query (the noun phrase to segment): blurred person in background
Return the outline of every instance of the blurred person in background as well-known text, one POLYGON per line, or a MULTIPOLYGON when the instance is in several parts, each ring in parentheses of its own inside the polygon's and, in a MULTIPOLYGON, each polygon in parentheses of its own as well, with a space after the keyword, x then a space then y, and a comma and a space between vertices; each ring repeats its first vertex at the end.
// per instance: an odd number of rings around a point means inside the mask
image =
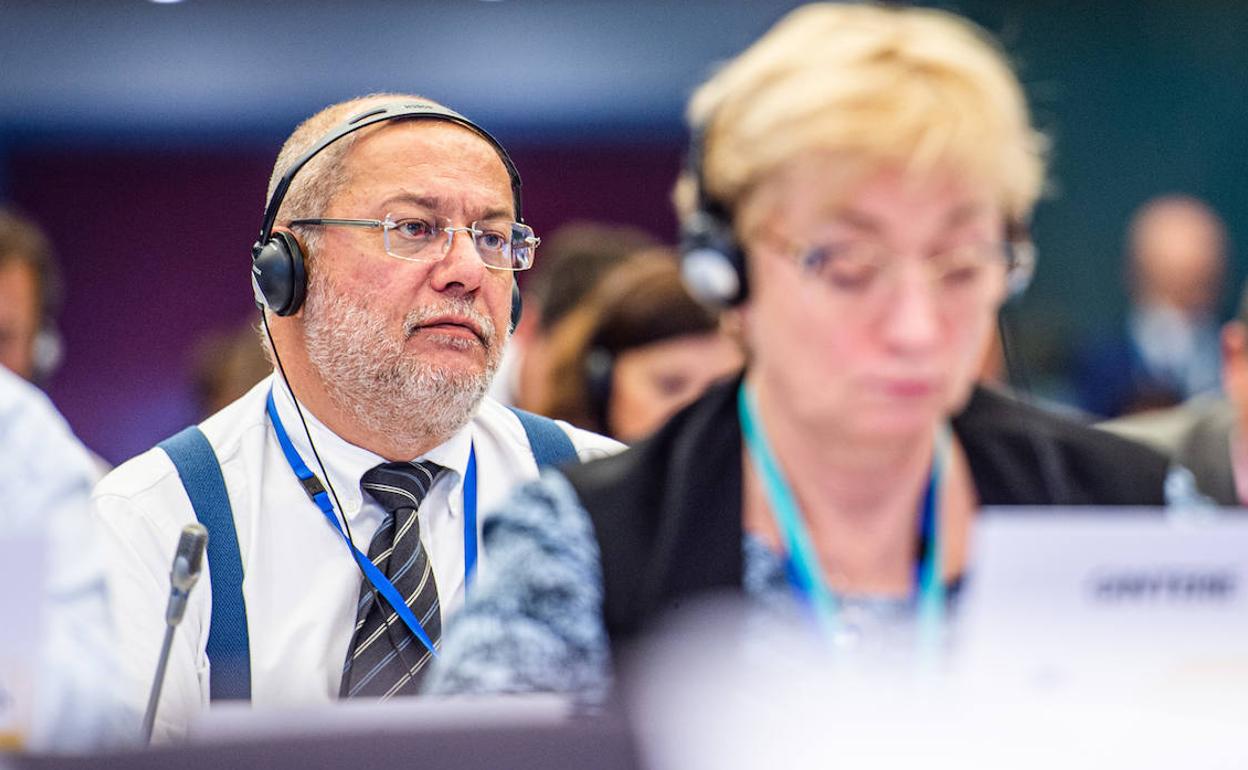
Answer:
POLYGON ((1221 330, 1221 393, 1206 393, 1192 398, 1176 407, 1148 412, 1102 423, 1102 427, 1129 438, 1147 443, 1167 453, 1177 463, 1192 472, 1197 489, 1220 506, 1248 506, 1248 430, 1248 284, 1242 292, 1237 317, 1224 324, 1221 330))
MULTIPOLYGON (((46 396, 32 385, 0 365, 0 521, 0 538, 32 536, 47 543, 47 560, 42 579, 40 645, 35 676, 33 718, 26 747, 34 751, 81 752, 116 746, 138 738, 138 711, 127 707, 117 691, 120 669, 99 540, 88 512, 88 499, 97 477, 95 463, 46 396)), ((11 639, 28 618, 1 618, 11 639)), ((0 585, 3 592, 28 592, 30 584, 0 585)), ((14 706, 4 703, 0 712, 14 706)))
POLYGON ((522 290, 525 312, 513 335, 489 395, 501 402, 539 413, 546 396, 544 389, 549 380, 547 358, 551 330, 592 292, 603 275, 631 254, 659 245, 654 237, 636 227, 593 221, 574 221, 560 227, 542 242, 542 262, 523 283, 522 290))
POLYGON ((237 328, 214 332, 204 336, 194 348, 191 365, 192 386, 199 420, 217 412, 244 394, 273 371, 273 363, 266 355, 264 345, 254 325, 246 324, 237 328))
POLYGON ((1135 212, 1127 233, 1128 270, 1131 304, 1125 327, 1106 337, 1086 343, 1075 358, 1075 385, 1081 407, 1095 415, 1111 417, 1175 405, 1186 398, 1218 390, 1218 331, 1216 315, 1227 258, 1226 228, 1220 218, 1206 203, 1191 197, 1174 195, 1150 200, 1135 212))
POLYGON ((48 239, 35 223, 13 212, 0 208, 0 364, 24 378, 40 385, 44 385, 61 359, 61 342, 53 323, 61 301, 61 281, 48 239))
MULTIPOLYGON (((33 221, 0 207, 0 365, 43 389, 62 361, 63 345, 55 320, 62 303, 63 283, 50 243, 43 231, 33 221)), ((112 465, 88 448, 97 479, 110 470, 112 465)))
POLYGON ((453 625, 429 686, 438 693, 549 690, 601 693, 609 686, 611 652, 649 627, 659 613, 700 594, 728 590, 812 616, 831 635, 848 622, 860 639, 897 632, 937 639, 967 567, 969 535, 979 507, 1007 505, 1162 505, 1169 462, 1153 450, 1047 413, 975 383, 1003 300, 1024 285, 1029 265, 1025 225, 1043 185, 1045 142, 1032 126, 1022 88, 988 33, 955 15, 928 9, 818 3, 794 11, 695 92, 688 114, 696 139, 676 195, 685 238, 683 271, 706 295, 739 306, 748 362, 743 378, 715 387, 649 438, 611 458, 544 473, 541 482, 525 485, 487 521, 485 538, 497 566, 453 625))
POLYGON ((544 395, 534 411, 630 443, 649 435, 680 409, 700 396, 711 383, 737 372, 745 362, 739 343, 721 330, 716 313, 692 298, 681 281, 676 254, 668 250, 651 250, 633 256, 604 275, 597 289, 550 331, 546 354, 547 382, 540 392, 544 395))

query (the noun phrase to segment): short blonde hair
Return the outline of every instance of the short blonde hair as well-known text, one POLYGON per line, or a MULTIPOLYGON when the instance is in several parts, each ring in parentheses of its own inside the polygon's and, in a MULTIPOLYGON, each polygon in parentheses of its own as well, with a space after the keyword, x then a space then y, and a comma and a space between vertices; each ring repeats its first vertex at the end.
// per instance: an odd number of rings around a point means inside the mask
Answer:
MULTIPOLYGON (((799 155, 811 151, 831 152, 867 170, 894 165, 919 173, 946 165, 997 185, 1004 213, 1010 222, 1026 222, 1042 189, 1046 138, 1032 127, 1023 91, 1003 52, 984 30, 961 18, 938 10, 824 3, 804 6, 788 14, 757 42, 726 65, 694 94, 686 115, 695 132, 701 132, 704 194, 732 212, 759 181, 799 155)), ((679 182, 674 196, 682 219, 691 215, 697 203, 696 184, 688 171, 679 182)))
MULTIPOLYGON (((286 193, 275 222, 281 224, 297 219, 323 216, 332 198, 349 180, 343 161, 359 134, 355 132, 339 139, 308 162, 296 175, 286 193)), ((292 165, 335 127, 370 107, 401 101, 414 101, 443 106, 427 98, 411 94, 382 92, 375 93, 330 105, 302 122, 284 143, 277 157, 268 185, 266 203, 270 200, 281 179, 292 165)), ((311 249, 315 242, 316 230, 309 230, 305 237, 305 245, 311 249)))

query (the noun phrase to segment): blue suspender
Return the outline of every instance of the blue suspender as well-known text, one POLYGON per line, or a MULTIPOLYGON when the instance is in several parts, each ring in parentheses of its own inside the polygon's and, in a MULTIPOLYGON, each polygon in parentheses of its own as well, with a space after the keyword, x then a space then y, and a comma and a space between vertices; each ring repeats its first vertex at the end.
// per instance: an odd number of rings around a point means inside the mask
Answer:
MULTIPOLYGON (((207 552, 210 568, 212 607, 207 652, 211 668, 210 690, 212 700, 233 699, 249 700, 251 687, 249 636, 242 586, 243 574, 233 515, 217 457, 198 427, 192 426, 159 444, 174 464, 198 520, 210 531, 207 552)), ((513 408, 524 429, 539 468, 579 459, 573 444, 553 420, 513 408)), ((325 488, 297 454, 276 412, 271 391, 266 406, 283 452, 303 487, 338 532, 345 538, 325 488)), ((473 445, 464 479, 465 591, 471 586, 478 558, 477 511, 477 462, 473 445)), ((352 555, 374 584, 392 606, 404 608, 397 612, 421 642, 435 654, 425 632, 389 580, 356 548, 352 555)))
POLYGON ((508 407, 520 421, 524 429, 538 467, 555 466, 568 461, 578 460, 578 456, 575 448, 565 432, 551 419, 513 407, 508 407))
POLYGON ((193 507, 196 517, 210 532, 207 545, 212 597, 212 616, 206 650, 210 663, 210 690, 212 700, 233 699, 249 700, 251 683, 248 627, 242 588, 243 572, 232 510, 218 460, 210 444, 197 426, 191 426, 159 444, 173 462, 193 507))

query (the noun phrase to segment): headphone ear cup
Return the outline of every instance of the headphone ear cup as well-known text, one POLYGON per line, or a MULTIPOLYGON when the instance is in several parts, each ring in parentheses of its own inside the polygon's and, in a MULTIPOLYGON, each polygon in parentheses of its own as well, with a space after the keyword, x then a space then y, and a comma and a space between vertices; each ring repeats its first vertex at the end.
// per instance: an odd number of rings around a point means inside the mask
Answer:
POLYGON ((522 295, 517 281, 513 280, 511 301, 510 330, 515 331, 522 317, 523 307, 522 295))
POLYGON ((32 359, 34 378, 37 383, 45 383, 55 372, 63 359, 64 347, 62 338, 56 328, 46 323, 37 333, 33 342, 32 359))
POLYGON ((612 354, 604 348, 595 346, 587 354, 584 362, 587 394, 590 414, 598 423, 597 428, 603 434, 610 435, 610 427, 608 423, 608 411, 611 395, 614 362, 612 354))
POLYGON ((746 299, 748 291, 743 255, 729 222, 703 209, 696 212, 683 229, 681 240, 681 274, 687 289, 697 299, 710 306, 720 308, 738 305, 746 299))
POLYGON ((275 231, 270 239, 264 244, 257 243, 253 248, 252 279, 257 301, 279 316, 290 316, 297 312, 302 305, 306 294, 307 276, 304 258, 298 242, 291 232, 275 231))
POLYGON ((1009 243, 1010 255, 1010 266, 1007 275, 1007 300, 1019 298, 1027 289, 1033 279, 1036 263, 1036 250, 1034 244, 1029 240, 1018 239, 1009 243))

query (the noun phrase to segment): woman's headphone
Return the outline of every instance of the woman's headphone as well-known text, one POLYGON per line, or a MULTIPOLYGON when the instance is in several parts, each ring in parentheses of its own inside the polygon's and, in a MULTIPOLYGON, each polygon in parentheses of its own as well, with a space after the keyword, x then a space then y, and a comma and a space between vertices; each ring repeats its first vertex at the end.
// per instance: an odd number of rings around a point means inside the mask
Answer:
POLYGON ((693 127, 689 150, 686 155, 684 174, 694 185, 696 206, 694 212, 682 222, 680 237, 681 275, 691 295, 710 306, 724 308, 739 305, 748 295, 747 273, 744 262, 744 255, 733 230, 731 212, 707 193, 703 175, 705 144, 705 133, 703 125, 693 127))

